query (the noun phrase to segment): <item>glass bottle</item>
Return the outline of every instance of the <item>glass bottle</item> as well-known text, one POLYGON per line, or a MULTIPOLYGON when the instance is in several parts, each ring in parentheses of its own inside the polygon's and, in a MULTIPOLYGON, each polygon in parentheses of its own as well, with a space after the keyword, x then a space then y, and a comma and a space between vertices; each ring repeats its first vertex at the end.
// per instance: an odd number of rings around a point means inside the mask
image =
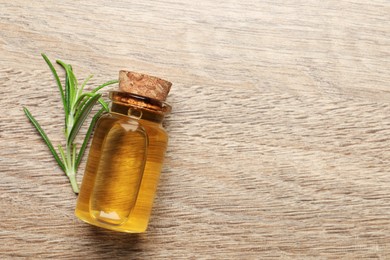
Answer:
POLYGON ((168 137, 162 126, 163 116, 170 112, 171 107, 164 102, 172 84, 159 78, 138 73, 125 71, 119 71, 119 91, 110 91, 109 96, 112 101, 110 111, 99 119, 96 126, 78 199, 75 212, 76 216, 87 223, 112 230, 133 233, 144 232, 147 227, 167 145, 168 137))

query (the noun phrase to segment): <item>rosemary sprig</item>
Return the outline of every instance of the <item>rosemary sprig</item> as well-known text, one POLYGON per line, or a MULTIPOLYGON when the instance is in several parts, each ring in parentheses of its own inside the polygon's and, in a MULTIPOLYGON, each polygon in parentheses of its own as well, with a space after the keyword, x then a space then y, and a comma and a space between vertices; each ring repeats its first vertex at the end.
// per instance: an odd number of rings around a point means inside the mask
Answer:
POLYGON ((84 88, 92 75, 85 79, 81 86, 79 86, 71 65, 67 64, 60 60, 55 61, 65 70, 66 75, 65 80, 65 86, 63 87, 56 70, 46 55, 42 53, 41 55, 51 70, 56 82, 61 95, 61 100, 64 108, 65 116, 65 136, 66 140, 65 149, 60 145, 58 147, 59 155, 42 128, 26 107, 23 108, 26 115, 43 139, 59 166, 65 173, 69 179, 74 192, 78 194, 79 188, 76 179, 76 173, 80 164, 95 124, 98 118, 106 111, 108 111, 108 105, 97 91, 109 85, 117 83, 117 80, 112 80, 105 83, 88 92, 84 92, 84 88), (98 101, 103 107, 96 113, 92 119, 79 152, 76 147, 75 139, 79 131, 86 119, 90 114, 93 107, 98 101))

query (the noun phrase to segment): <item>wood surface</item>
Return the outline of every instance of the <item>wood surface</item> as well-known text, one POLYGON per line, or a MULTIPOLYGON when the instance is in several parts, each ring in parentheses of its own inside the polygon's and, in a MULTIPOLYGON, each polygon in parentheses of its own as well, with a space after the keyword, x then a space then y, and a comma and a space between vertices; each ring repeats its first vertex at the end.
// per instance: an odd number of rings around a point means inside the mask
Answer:
MULTIPOLYGON (((103 259, 378 259, 390 259, 390 2, 386 0, 362 1, 357 0, 343 1, 228 1, 58 1, 0 0, 0 258, 103 259), (146 233, 133 235, 108 231, 85 224, 73 215, 76 199, 66 178, 23 113, 22 106, 27 106, 56 145, 62 142, 63 113, 54 79, 41 56, 42 51, 52 60, 61 59, 72 64, 78 78, 84 79, 91 73, 95 75, 88 88, 117 77, 121 68, 155 75, 174 82, 168 99, 174 109, 164 124, 170 135, 170 142, 149 228, 146 233)), ((85 162, 83 162, 77 178, 81 183, 85 162)))

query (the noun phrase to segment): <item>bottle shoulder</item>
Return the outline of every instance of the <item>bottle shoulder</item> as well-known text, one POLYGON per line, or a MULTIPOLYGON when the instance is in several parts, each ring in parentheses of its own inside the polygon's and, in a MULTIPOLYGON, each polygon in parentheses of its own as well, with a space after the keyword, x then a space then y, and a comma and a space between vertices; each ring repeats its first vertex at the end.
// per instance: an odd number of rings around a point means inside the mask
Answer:
POLYGON ((134 119, 130 117, 121 114, 109 112, 101 116, 99 120, 98 119, 97 127, 102 126, 111 127, 118 124, 122 125, 132 125, 136 122, 144 128, 148 134, 149 135, 157 135, 164 139, 168 139, 168 135, 166 131, 163 127, 161 123, 157 123, 152 121, 142 119, 140 120, 134 119))

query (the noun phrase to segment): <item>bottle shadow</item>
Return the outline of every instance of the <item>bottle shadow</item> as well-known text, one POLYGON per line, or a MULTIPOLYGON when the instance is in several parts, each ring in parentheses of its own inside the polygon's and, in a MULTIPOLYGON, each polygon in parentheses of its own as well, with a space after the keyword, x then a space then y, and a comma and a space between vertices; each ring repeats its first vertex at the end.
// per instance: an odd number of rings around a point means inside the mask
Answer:
POLYGON ((87 236, 89 237, 90 241, 93 246, 94 255, 100 258, 105 259, 112 256, 119 257, 117 256, 125 257, 123 256, 131 257, 135 257, 138 253, 142 251, 143 246, 147 241, 146 237, 147 237, 146 233, 126 233, 113 231, 105 229, 90 225, 88 225, 86 232, 88 232, 87 236))

